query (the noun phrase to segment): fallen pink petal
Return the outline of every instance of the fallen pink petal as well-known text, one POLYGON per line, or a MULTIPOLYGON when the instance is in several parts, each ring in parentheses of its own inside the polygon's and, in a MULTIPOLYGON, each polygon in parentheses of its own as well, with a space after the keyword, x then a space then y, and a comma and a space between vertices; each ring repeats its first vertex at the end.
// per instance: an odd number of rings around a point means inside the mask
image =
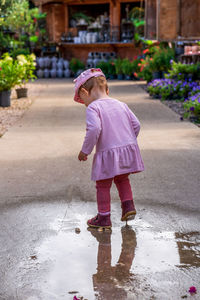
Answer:
POLYGON ((191 286, 189 289, 189 292, 192 293, 196 293, 197 291, 196 287, 195 286, 191 286))

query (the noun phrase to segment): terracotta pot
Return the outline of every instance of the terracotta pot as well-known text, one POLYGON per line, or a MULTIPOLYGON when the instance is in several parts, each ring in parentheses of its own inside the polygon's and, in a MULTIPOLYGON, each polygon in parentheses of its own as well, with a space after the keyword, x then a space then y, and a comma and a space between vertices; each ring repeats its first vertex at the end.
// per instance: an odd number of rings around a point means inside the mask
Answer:
POLYGON ((198 54, 199 46, 195 45, 196 46, 192 46, 192 54, 198 54))

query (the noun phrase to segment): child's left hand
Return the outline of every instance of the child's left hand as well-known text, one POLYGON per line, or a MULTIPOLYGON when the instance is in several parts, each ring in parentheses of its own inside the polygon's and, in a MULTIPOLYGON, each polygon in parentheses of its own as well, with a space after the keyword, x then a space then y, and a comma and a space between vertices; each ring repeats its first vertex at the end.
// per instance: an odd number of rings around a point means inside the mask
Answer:
POLYGON ((87 155, 81 151, 80 152, 78 156, 78 159, 81 161, 86 161, 87 159, 87 155))

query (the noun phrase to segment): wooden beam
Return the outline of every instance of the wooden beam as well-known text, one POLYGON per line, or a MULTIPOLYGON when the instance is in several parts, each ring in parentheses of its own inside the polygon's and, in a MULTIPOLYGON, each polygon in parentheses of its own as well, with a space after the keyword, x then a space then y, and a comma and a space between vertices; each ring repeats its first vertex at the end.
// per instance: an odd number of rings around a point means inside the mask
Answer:
POLYGON ((64 9, 64 25, 65 29, 64 27, 64 32, 67 33, 69 29, 69 16, 68 5, 65 3, 63 3, 64 9))

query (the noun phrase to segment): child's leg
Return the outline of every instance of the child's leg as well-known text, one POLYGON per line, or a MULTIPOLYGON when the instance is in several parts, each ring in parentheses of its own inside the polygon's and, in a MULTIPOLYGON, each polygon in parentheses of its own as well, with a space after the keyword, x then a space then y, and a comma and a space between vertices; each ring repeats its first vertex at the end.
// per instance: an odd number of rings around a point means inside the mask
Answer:
POLYGON ((121 220, 124 221, 126 221, 134 218, 134 216, 136 213, 135 206, 133 200, 132 192, 131 187, 128 176, 130 175, 128 174, 123 174, 114 177, 114 181, 118 190, 120 199, 121 200, 122 214, 121 220))
POLYGON ((110 200, 111 202, 110 195, 110 190, 112 183, 113 178, 109 178, 111 179, 108 179, 96 181, 97 198, 98 214, 97 216, 87 221, 88 226, 92 227, 96 227, 96 228, 100 227, 107 228, 111 228, 112 224, 111 225, 110 214, 110 200))
POLYGON ((113 178, 109 178, 111 179, 108 179, 96 181, 97 203, 98 209, 98 213, 102 215, 106 215, 110 214, 110 204, 111 200, 110 195, 110 190, 112 183, 113 178))
POLYGON ((131 187, 128 176, 129 176, 129 172, 128 174, 124 174, 120 175, 114 177, 114 183, 115 183, 119 193, 119 195, 121 202, 123 202, 129 200, 133 200, 132 192, 131 187))

